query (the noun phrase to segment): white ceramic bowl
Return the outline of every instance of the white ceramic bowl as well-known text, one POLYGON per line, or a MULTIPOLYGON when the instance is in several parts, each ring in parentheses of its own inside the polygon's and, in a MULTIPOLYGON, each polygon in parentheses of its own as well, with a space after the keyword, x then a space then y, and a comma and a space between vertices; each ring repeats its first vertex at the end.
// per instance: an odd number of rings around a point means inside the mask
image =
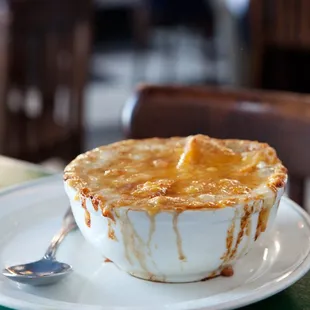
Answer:
POLYGON ((130 206, 112 210, 111 219, 102 215, 101 210, 96 211, 89 197, 82 203, 76 190, 65 181, 65 189, 69 198, 76 221, 84 237, 100 251, 104 257, 114 262, 116 266, 130 274, 137 277, 154 281, 171 282, 191 282, 213 277, 221 273, 229 275, 230 270, 224 268, 234 264, 236 260, 245 255, 252 247, 256 239, 267 232, 273 224, 284 188, 280 187, 276 192, 270 190, 265 193, 263 199, 258 200, 218 209, 186 210, 181 213, 174 211, 159 211, 155 216, 150 216, 146 211, 130 210, 130 206))
POLYGON ((98 148, 79 156, 69 164, 65 170, 65 186, 77 224, 85 238, 99 250, 104 257, 114 262, 116 266, 134 276, 154 281, 171 282, 191 282, 213 277, 220 274, 230 276, 233 272, 232 267, 237 260, 248 252, 258 238, 269 230, 275 219, 280 199, 283 194, 287 176, 285 168, 277 157, 275 151, 266 144, 248 141, 234 140, 219 140, 200 135, 184 138, 176 137, 168 139, 129 140, 98 148))

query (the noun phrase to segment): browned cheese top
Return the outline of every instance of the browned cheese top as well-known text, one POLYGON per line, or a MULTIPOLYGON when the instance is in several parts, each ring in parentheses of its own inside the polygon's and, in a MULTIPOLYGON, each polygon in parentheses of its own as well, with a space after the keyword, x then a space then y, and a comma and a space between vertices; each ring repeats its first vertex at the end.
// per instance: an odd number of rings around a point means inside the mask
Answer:
POLYGON ((253 141, 235 140, 221 140, 202 135, 196 135, 187 137, 174 137, 165 139, 155 138, 140 140, 127 140, 100 147, 79 156, 66 167, 64 174, 64 178, 69 185, 77 190, 80 195, 91 198, 95 206, 100 206, 102 210, 108 208, 129 207, 133 209, 144 209, 152 213, 161 210, 177 210, 211 208, 217 208, 237 204, 239 199, 250 199, 257 195, 261 195, 266 188, 274 190, 285 185, 286 176, 286 170, 277 156, 275 150, 266 144, 253 141))

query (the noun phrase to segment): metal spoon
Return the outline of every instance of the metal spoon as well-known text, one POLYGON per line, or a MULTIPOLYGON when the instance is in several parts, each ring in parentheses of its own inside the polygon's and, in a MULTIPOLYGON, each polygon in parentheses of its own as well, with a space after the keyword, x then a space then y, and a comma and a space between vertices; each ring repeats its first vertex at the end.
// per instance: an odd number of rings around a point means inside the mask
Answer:
POLYGON ((72 266, 61 262, 57 261, 55 256, 59 245, 67 234, 77 227, 75 220, 72 213, 71 208, 69 208, 64 216, 61 230, 54 236, 43 258, 40 260, 30 263, 18 265, 13 266, 5 268, 2 273, 9 279, 20 283, 32 285, 36 286, 43 285, 52 284, 57 282, 72 272, 72 266))

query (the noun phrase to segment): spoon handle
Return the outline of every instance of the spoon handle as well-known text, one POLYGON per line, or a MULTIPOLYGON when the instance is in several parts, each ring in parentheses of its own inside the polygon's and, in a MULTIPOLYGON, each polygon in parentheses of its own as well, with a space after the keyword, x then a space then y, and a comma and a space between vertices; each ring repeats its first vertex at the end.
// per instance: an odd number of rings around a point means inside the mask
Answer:
POLYGON ((64 216, 63 221, 62 227, 58 233, 54 236, 44 256, 45 259, 51 259, 51 260, 55 259, 57 249, 60 244, 63 240, 66 235, 77 227, 71 208, 69 207, 64 216))

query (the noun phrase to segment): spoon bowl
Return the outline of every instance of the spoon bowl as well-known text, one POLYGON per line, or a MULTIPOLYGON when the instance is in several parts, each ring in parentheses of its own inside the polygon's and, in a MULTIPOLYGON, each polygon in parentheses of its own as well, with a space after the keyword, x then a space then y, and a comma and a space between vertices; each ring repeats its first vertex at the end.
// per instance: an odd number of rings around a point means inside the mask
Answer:
POLYGON ((6 267, 1 273, 9 279, 19 283, 32 285, 36 286, 43 285, 53 284, 61 280, 72 272, 72 266, 65 263, 59 262, 56 259, 56 252, 60 244, 66 235, 73 230, 77 228, 77 226, 71 210, 69 207, 63 219, 63 224, 61 229, 53 238, 50 245, 47 250, 43 258, 39 260, 34 262, 6 267))
POLYGON ((56 283, 72 272, 72 266, 65 263, 59 262, 56 260, 52 260, 44 258, 37 261, 25 264, 17 265, 5 268, 2 273, 5 276, 11 280, 21 283, 26 284, 31 284, 35 286, 40 285, 44 285, 56 283))

